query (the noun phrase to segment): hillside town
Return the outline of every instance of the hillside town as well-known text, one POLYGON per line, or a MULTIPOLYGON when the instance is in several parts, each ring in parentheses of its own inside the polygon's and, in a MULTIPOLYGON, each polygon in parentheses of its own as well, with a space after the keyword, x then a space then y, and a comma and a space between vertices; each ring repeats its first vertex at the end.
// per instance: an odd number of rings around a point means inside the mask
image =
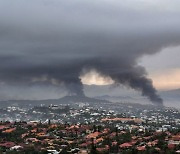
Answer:
POLYGON ((84 154, 89 153, 93 154, 97 153, 121 153, 125 154, 136 153, 148 153, 152 154, 157 153, 180 153, 180 127, 173 128, 169 125, 162 125, 161 127, 151 126, 147 126, 141 119, 135 118, 106 118, 100 120, 99 125, 91 123, 87 124, 70 124, 52 123, 50 119, 47 123, 37 122, 36 121, 26 122, 21 121, 19 122, 8 122, 8 121, 0 123, 0 152, 11 153, 51 153, 55 154, 62 153, 73 153, 84 154))
POLYGON ((36 153, 63 154, 68 153, 89 154, 104 154, 109 153, 136 154, 148 153, 146 154, 165 153, 180 153, 180 113, 178 109, 136 104, 123 104, 119 103, 118 106, 115 102, 111 109, 112 104, 94 103, 93 104, 80 102, 72 104, 46 105, 34 106, 30 108, 24 108, 20 106, 12 104, 12 105, 1 109, 0 121, 0 153, 36 153), (116 110, 112 109, 116 106, 116 110), (96 105, 102 105, 100 107, 96 105))
POLYGON ((83 123, 87 124, 90 123, 100 123, 101 119, 108 118, 116 118, 127 117, 133 118, 135 117, 140 119, 149 125, 171 125, 174 129, 180 122, 180 111, 179 109, 162 106, 156 106, 147 104, 147 105, 129 103, 109 102, 103 102, 101 99, 96 102, 82 102, 68 103, 60 104, 62 103, 51 104, 51 102, 44 104, 30 104, 29 102, 27 107, 24 102, 19 104, 15 103, 12 103, 7 106, 1 107, 0 110, 1 114, 0 115, 0 121, 8 121, 12 122, 17 121, 27 121, 25 122, 36 121, 46 122, 50 119, 54 123, 61 123, 63 124, 67 122, 70 124, 83 123))

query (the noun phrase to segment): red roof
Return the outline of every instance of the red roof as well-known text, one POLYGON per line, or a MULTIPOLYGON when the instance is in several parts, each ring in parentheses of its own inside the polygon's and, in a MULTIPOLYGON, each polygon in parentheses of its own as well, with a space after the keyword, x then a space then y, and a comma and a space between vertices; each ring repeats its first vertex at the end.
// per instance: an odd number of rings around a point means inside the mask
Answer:
POLYGON ((176 136, 172 136, 172 140, 176 141, 180 141, 180 135, 174 135, 176 136))
POLYGON ((170 149, 174 149, 175 147, 175 145, 173 144, 168 144, 168 148, 170 149))
POLYGON ((3 147, 10 148, 16 145, 15 144, 14 142, 4 142, 6 143, 1 143, 0 146, 3 147))
POLYGON ((102 152, 110 150, 109 149, 109 147, 105 147, 103 148, 96 148, 97 151, 102 152))
POLYGON ((117 143, 115 140, 113 143, 112 141, 112 144, 113 146, 118 144, 117 143))
POLYGON ((126 148, 131 147, 133 146, 129 143, 124 143, 120 145, 120 148, 126 148))
POLYGON ((6 128, 7 128, 7 126, 1 125, 0 128, 0 130, 2 130, 6 128))
POLYGON ((10 128, 5 130, 1 133, 11 133, 17 129, 15 128, 10 128))
POLYGON ((137 147, 137 150, 140 151, 145 151, 146 149, 146 147, 144 146, 141 146, 137 147))
POLYGON ((132 145, 135 145, 137 142, 137 140, 133 140, 129 143, 132 145))
POLYGON ((87 143, 83 143, 78 146, 82 147, 87 147, 89 145, 87 143))
POLYGON ((95 132, 93 133, 92 133, 86 136, 86 138, 90 138, 89 139, 98 137, 101 133, 99 132, 95 132))

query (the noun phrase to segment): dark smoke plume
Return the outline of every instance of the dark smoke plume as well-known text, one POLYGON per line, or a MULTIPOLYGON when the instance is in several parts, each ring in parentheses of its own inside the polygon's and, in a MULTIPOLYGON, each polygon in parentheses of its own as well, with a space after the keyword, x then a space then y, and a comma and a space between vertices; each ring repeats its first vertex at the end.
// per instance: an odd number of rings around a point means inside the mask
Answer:
MULTIPOLYGON (((11 84, 28 85, 41 82, 59 85, 63 85, 67 88, 70 95, 84 95, 82 82, 79 77, 84 69, 88 71, 93 68, 100 72, 103 76, 110 76, 117 84, 123 84, 136 90, 141 91, 143 96, 147 96, 153 103, 162 104, 162 99, 158 96, 156 91, 152 84, 151 80, 146 77, 147 75, 145 69, 138 65, 138 60, 145 55, 151 55, 156 53, 167 47, 180 44, 180 32, 179 9, 173 11, 163 10, 161 7, 156 9, 150 4, 148 5, 143 1, 137 6, 136 0, 129 2, 99 0, 93 2, 86 0, 34 0, 28 1, 20 0, 12 2, 5 0, 0 0, 0 82, 3 84, 11 84)), ((168 6, 169 0, 162 1, 168 6)))

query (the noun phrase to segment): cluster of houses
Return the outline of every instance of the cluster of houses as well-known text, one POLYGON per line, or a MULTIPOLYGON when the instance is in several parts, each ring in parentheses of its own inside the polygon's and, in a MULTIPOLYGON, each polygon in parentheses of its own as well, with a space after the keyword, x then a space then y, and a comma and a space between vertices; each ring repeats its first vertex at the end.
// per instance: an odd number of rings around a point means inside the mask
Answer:
POLYGON ((116 153, 129 151, 144 152, 149 150, 158 152, 162 152, 165 150, 173 151, 178 153, 180 149, 180 133, 178 129, 171 131, 173 130, 168 129, 169 126, 162 126, 167 129, 157 130, 153 130, 148 127, 143 126, 141 119, 133 118, 117 118, 111 119, 105 118, 101 120, 101 125, 92 124, 69 124, 53 123, 49 120, 47 123, 35 122, 36 121, 28 122, 0 122, 0 152, 15 151, 13 152, 36 151, 43 151, 49 153, 83 153, 116 153))

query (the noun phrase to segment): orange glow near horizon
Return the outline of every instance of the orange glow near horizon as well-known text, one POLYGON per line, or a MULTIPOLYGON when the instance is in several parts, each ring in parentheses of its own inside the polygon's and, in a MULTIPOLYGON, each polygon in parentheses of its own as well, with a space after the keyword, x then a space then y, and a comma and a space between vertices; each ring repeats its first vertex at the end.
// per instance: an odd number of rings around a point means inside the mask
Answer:
POLYGON ((92 85, 108 85, 113 84, 114 81, 109 77, 107 77, 103 76, 96 71, 94 70, 89 71, 91 72, 86 73, 80 77, 81 80, 83 84, 92 85))
MULTIPOLYGON (((166 70, 161 72, 157 72, 149 75, 149 78, 152 79, 154 87, 160 90, 165 90, 176 89, 180 88, 180 69, 172 69, 170 70, 166 70)), ((92 85, 109 85, 114 83, 114 81, 109 77, 102 76, 102 75, 97 72, 93 70, 85 74, 80 77, 83 84, 92 85)))
POLYGON ((157 89, 164 90, 176 89, 180 88, 180 69, 173 69, 164 71, 160 72, 157 72, 149 76, 153 81, 153 84, 157 89))

